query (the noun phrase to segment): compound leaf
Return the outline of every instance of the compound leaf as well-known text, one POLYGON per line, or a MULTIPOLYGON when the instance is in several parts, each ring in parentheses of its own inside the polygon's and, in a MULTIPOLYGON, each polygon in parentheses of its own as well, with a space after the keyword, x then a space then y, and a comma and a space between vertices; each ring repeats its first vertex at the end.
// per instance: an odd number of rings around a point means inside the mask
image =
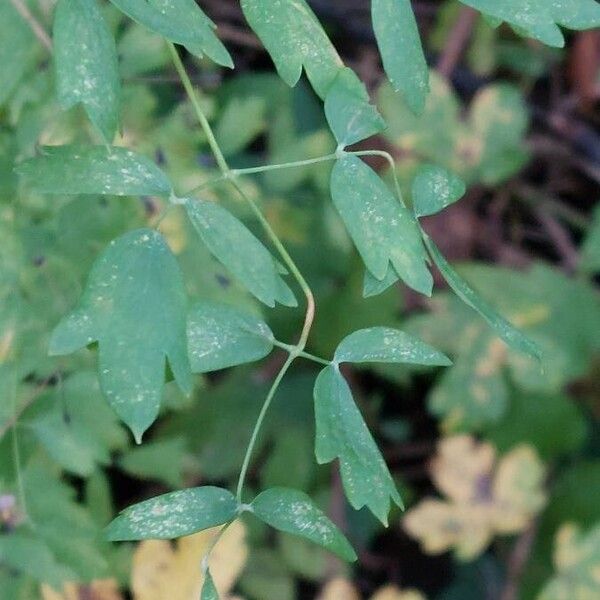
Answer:
POLYGON ((315 454, 319 464, 327 463, 339 457, 341 476, 346 495, 351 505, 357 510, 365 506, 386 526, 390 507, 390 500, 402 507, 402 502, 386 464, 362 417, 352 397, 350 388, 336 365, 330 365, 321 371, 316 381, 314 391, 316 426, 316 437, 315 454))
POLYGON ((204 373, 258 360, 270 353, 273 347, 274 337, 268 325, 261 319, 228 305, 202 301, 193 306, 188 316, 188 350, 192 371, 196 373, 204 373))
POLYGON ((66 146, 43 146, 41 155, 23 162, 18 166, 17 171, 28 187, 40 193, 55 194, 76 194, 127 195, 152 195, 165 196, 171 194, 172 188, 167 176, 151 161, 145 157, 124 148, 87 145, 70 145, 66 146))
POLYGON ((178 265, 161 235, 152 229, 140 229, 128 233, 112 242, 94 264, 86 288, 78 306, 55 328, 50 343, 50 354, 64 355, 95 342, 99 343, 99 374, 102 391, 110 404, 123 421, 130 427, 137 441, 157 417, 164 383, 166 358, 180 388, 187 393, 191 393, 192 381, 185 340, 186 300, 184 286, 178 265))
POLYGON ((413 336, 399 330, 383 327, 374 327, 354 332, 345 338, 338 347, 334 356, 335 362, 351 362, 356 363, 379 362, 417 364, 424 365, 449 366, 452 362, 444 354, 413 336))
POLYGON ((325 113, 331 129, 339 145, 345 147, 365 139, 382 131, 386 126, 385 122, 376 109, 370 102, 370 98, 364 85, 354 72, 348 68, 343 68, 339 72, 329 90, 325 99, 325 113))
POLYGON ((200 58, 205 54, 218 64, 232 68, 233 63, 230 55, 215 33, 215 24, 207 17, 194 0, 178 0, 174 2, 170 0, 110 0, 113 4, 132 19, 152 31, 177 44, 183 45, 188 51, 200 58))
POLYGON ((412 184, 412 196, 414 212, 417 217, 429 216, 437 213, 461 198, 466 193, 466 186, 460 178, 441 167, 433 165, 424 165, 419 170, 412 184))
POLYGON ((600 4, 594 0, 460 0, 465 4, 472 7, 497 20, 506 22, 518 30, 522 30, 528 35, 551 46, 564 47, 564 37, 558 25, 575 30, 591 29, 600 25, 600 4))
POLYGON ((426 97, 429 90, 429 74, 414 14, 409 0, 371 0, 373 26, 383 62, 384 68, 395 91, 400 92, 412 111, 420 114, 424 109, 426 97))
POLYGON ((123 541, 153 539, 171 539, 189 535, 228 522, 236 516, 238 504, 234 496, 228 490, 211 486, 204 486, 164 494, 131 506, 124 510, 106 527, 106 538, 112 541, 123 541))
POLYGON ((290 86, 296 85, 304 67, 306 74, 317 94, 324 99, 343 64, 339 56, 313 12, 305 0, 241 0, 241 5, 247 21, 266 47, 274 63, 281 78, 290 86))
POLYGON ((512 348, 536 358, 541 359, 541 354, 537 345, 500 315, 463 280, 449 264, 429 236, 423 234, 424 240, 433 260, 451 289, 469 306, 479 313, 496 333, 501 338, 512 348))
POLYGON ((377 280, 383 280, 387 276, 390 263, 398 275, 412 288, 426 295, 431 295, 433 280, 426 264, 426 254, 419 233, 418 227, 410 211, 392 193, 375 172, 356 156, 347 154, 336 162, 331 177, 331 192, 334 203, 368 269, 377 280))
POLYGON ((327 549, 347 561, 356 561, 356 554, 345 537, 337 527, 311 500, 305 493, 294 489, 277 487, 267 490, 258 495, 251 504, 252 512, 260 519, 269 525, 281 531, 303 537, 327 549))
POLYGON ((193 199, 184 202, 189 217, 194 227, 209 250, 246 288, 262 302, 271 307, 277 302, 287 306, 297 306, 294 295, 279 273, 279 267, 271 254, 258 238, 240 221, 225 209, 214 202, 193 199))
POLYGON ((98 129, 107 143, 111 142, 117 132, 119 121, 120 85, 116 45, 96 0, 59 0, 55 13, 53 32, 58 101, 65 110, 79 103, 83 104, 87 114, 92 122, 98 129))

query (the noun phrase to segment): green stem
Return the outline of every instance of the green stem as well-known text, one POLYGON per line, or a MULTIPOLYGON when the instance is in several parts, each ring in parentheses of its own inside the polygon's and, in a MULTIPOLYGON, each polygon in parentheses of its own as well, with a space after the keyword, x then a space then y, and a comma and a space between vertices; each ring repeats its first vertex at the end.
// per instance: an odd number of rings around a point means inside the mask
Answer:
POLYGON ((291 353, 277 375, 268 393, 255 424, 251 439, 246 451, 238 481, 237 485, 236 494, 238 502, 242 503, 242 497, 243 489, 252 454, 261 428, 269 408, 279 386, 285 375, 296 357, 296 353, 291 353))
POLYGON ((213 539, 210 544, 207 550, 202 559, 201 568, 203 575, 205 576, 209 569, 209 565, 208 563, 212 552, 229 527, 234 523, 236 519, 234 518, 223 525, 213 539))
POLYGON ((239 169, 232 169, 231 171, 234 176, 239 176, 255 174, 284 169, 298 168, 311 165, 333 160, 337 159, 337 155, 335 153, 309 159, 278 164, 266 165, 255 167, 239 169))
POLYGON ((12 383, 11 387, 12 393, 12 401, 13 417, 14 421, 12 425, 12 445, 17 484, 19 500, 26 520, 30 521, 27 506, 25 489, 22 471, 20 449, 17 430, 18 424, 17 388, 16 376, 13 372, 12 377, 12 383))
POLYGON ((173 43, 166 41, 175 67, 202 127, 221 172, 226 176, 229 174, 229 168, 208 121, 200 105, 198 97, 195 92, 193 85, 187 73, 179 55, 173 43))
POLYGON ((286 344, 277 340, 272 340, 273 345, 282 349, 290 353, 295 352, 299 358, 304 358, 323 365, 330 365, 332 362, 312 354, 302 351, 298 351, 296 347, 292 345, 286 344))
POLYGON ((303 328, 298 342, 275 379, 257 419, 244 459, 237 487, 237 496, 241 503, 242 492, 252 453, 265 417, 275 394, 284 376, 295 359, 304 351, 315 316, 315 305, 313 293, 300 271, 271 226, 253 199, 248 196, 241 187, 229 167, 215 137, 209 122, 203 111, 191 81, 179 56, 173 44, 168 42, 169 49, 176 69, 194 109, 222 174, 222 179, 229 180, 238 193, 248 204, 292 275, 296 279, 306 298, 307 305, 303 328))

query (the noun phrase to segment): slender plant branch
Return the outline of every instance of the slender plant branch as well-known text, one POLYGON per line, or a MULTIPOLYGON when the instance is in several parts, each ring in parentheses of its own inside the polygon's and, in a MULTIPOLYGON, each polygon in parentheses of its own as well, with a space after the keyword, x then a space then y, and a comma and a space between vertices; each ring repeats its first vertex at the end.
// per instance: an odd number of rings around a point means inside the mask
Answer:
POLYGON ((234 176, 238 176, 256 174, 272 171, 286 169, 297 168, 334 160, 338 157, 335 153, 309 159, 284 163, 259 166, 255 167, 239 169, 232 169, 231 172, 234 176))
POLYGON ((30 10, 23 0, 9 0, 15 9, 27 23, 38 40, 51 52, 53 48, 51 38, 30 10))
POLYGON ((291 353, 277 375, 272 385, 264 402, 258 417, 252 434, 251 439, 246 451, 238 481, 236 491, 238 502, 242 503, 242 497, 243 489, 252 453, 257 441, 259 432, 272 401, 280 384, 296 357, 295 353, 291 353))
MULTIPOLYGON (((295 352, 299 358, 304 358, 312 361, 322 365, 330 365, 332 362, 322 358, 303 351, 295 352)), ((277 340, 271 340, 271 343, 275 346, 285 350, 290 353, 296 351, 296 346, 289 345, 284 343, 277 340)))
POLYGON ((12 420, 12 447, 19 499, 23 513, 27 521, 30 521, 28 510, 24 482, 22 472, 21 458, 17 427, 19 415, 17 403, 17 385, 16 376, 13 372, 11 379, 12 411, 13 415, 12 420))
POLYGON ((384 158, 388 163, 391 169, 392 174, 395 188, 399 201, 404 202, 396 170, 396 164, 394 159, 389 153, 385 151, 375 150, 369 150, 365 151, 348 152, 358 157, 371 156, 376 156, 384 158))
POLYGON ((236 490, 238 501, 241 502, 244 484, 253 451, 261 428, 272 401, 281 382, 294 360, 304 352, 314 319, 315 313, 315 303, 312 291, 299 269, 285 248, 283 244, 254 200, 246 194, 236 178, 237 173, 231 170, 220 148, 210 125, 203 111, 197 94, 173 43, 167 42, 176 69, 180 77, 185 90, 190 100, 222 174, 222 179, 228 180, 240 195, 248 204, 292 275, 296 280, 305 296, 307 305, 303 326, 298 343, 290 349, 290 354, 275 379, 258 416, 243 462, 236 490))

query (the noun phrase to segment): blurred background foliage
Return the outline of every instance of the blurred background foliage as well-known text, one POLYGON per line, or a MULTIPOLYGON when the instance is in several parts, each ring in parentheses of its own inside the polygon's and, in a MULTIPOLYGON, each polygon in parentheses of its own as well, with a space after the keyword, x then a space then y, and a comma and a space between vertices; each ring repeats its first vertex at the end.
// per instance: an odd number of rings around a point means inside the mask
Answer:
MULTIPOLYGON (((329 356, 343 336, 362 327, 387 324, 413 332, 452 356, 455 365, 446 370, 377 365, 346 370, 361 407, 409 504, 405 515, 395 511, 387 531, 365 511, 353 512, 346 504, 336 469, 316 466, 313 455, 312 387, 316 371, 308 363, 297 366, 282 386, 251 469, 251 482, 257 487, 284 485, 302 489, 316 499, 356 546, 361 561, 352 570, 305 542, 249 522, 232 528, 214 555, 213 576, 227 597, 278 600, 310 599, 437 600, 596 599, 600 588, 600 428, 600 305, 597 286, 600 267, 600 116, 600 33, 596 31, 569 35, 566 49, 552 49, 515 35, 507 27, 492 28, 480 15, 451 0, 413 2, 431 67, 431 90, 423 116, 415 117, 385 82, 376 54, 366 0, 310 1, 346 60, 365 81, 390 127, 368 145, 394 154, 406 196, 417 165, 431 161, 457 172, 469 185, 466 197, 441 215, 428 218, 424 224, 474 287, 543 348, 543 367, 511 351, 460 301, 442 289, 429 302, 397 284, 378 297, 362 299, 362 266, 328 196, 329 165, 323 164, 244 179, 245 190, 257 201, 316 291, 318 311, 309 351, 329 356)), ((48 333, 77 300, 94 257, 113 239, 131 228, 155 223, 163 208, 159 199, 41 196, 21 187, 13 171, 16 161, 33 155, 38 145, 98 141, 80 108, 61 113, 55 98, 51 55, 8 0, 1 1, 0 14, 0 597, 10 600, 155 599, 187 600, 197 597, 198 562, 213 534, 209 531, 179 541, 110 545, 102 540, 101 529, 121 507, 163 491, 204 483, 232 486, 268 382, 283 360, 283 353, 258 364, 198 379, 193 397, 186 398, 170 383, 162 417, 139 448, 100 396, 92 351, 59 358, 47 357, 48 333), (35 527, 21 527, 26 514, 35 527)), ((234 167, 244 167, 324 155, 335 149, 318 100, 306 84, 290 90, 275 74, 261 46, 245 25, 236 1, 200 1, 235 57, 234 73, 187 56, 221 146, 234 167)), ((216 172, 208 148, 174 75, 164 42, 102 3, 118 41, 123 88, 122 144, 154 158, 182 191, 198 185, 216 172)), ((171 211, 160 226, 179 259, 191 299, 213 299, 261 313, 262 308, 210 255, 191 233, 181 212, 171 211)), ((264 313, 279 339, 292 339, 301 324, 301 312, 279 309, 264 313)), ((246 208, 222 186, 205 192, 256 227, 246 208)), ((28 5, 36 19, 49 30, 54 0, 29 0, 28 5)), ((371 164, 384 174, 387 166, 375 159, 371 164)))

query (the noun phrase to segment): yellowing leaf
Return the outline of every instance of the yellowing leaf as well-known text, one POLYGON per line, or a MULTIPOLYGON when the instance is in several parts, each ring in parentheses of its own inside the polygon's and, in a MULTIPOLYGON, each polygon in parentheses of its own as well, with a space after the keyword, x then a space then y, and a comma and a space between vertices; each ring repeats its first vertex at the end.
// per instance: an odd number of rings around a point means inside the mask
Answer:
MULTIPOLYGON (((200 568, 202 559, 219 529, 215 528, 180 539, 175 546, 164 540, 150 540, 141 542, 134 553, 131 583, 134 600, 197 600, 200 596, 203 579, 200 568)), ((225 533, 212 552, 209 565, 212 576, 217 589, 221 595, 226 594, 233 586, 245 563, 247 555, 247 547, 245 541, 245 529, 242 523, 236 521, 225 533)))
MULTIPOLYGON (((354 585, 349 581, 341 577, 329 581, 316 600, 361 600, 361 595, 354 585)), ((425 596, 416 590, 411 589, 403 590, 394 585, 386 585, 375 592, 370 598, 370 600, 426 600, 425 596)))
POLYGON ((544 475, 544 468, 533 448, 525 445, 516 447, 500 459, 496 460, 496 451, 490 444, 477 442, 468 435, 447 438, 439 444, 438 455, 432 464, 432 477, 438 489, 446 495, 449 500, 425 499, 405 516, 403 524, 408 533, 419 539, 425 552, 431 554, 441 553, 453 548, 460 559, 471 560, 484 551, 494 535, 515 533, 523 529, 545 504, 545 495, 542 486, 544 475))
POLYGON ((600 524, 586 534, 581 532, 576 525, 570 523, 564 525, 560 528, 556 537, 556 544, 554 558, 557 573, 543 588, 537 600, 595 600, 598 596, 598 590, 600 586, 600 524))
POLYGON ((84 598, 87 600, 124 600, 120 592, 116 580, 112 579, 106 579, 104 580, 96 580, 87 585, 75 583, 66 583, 60 592, 55 590, 50 586, 44 583, 40 589, 42 600, 80 600, 84 598))

